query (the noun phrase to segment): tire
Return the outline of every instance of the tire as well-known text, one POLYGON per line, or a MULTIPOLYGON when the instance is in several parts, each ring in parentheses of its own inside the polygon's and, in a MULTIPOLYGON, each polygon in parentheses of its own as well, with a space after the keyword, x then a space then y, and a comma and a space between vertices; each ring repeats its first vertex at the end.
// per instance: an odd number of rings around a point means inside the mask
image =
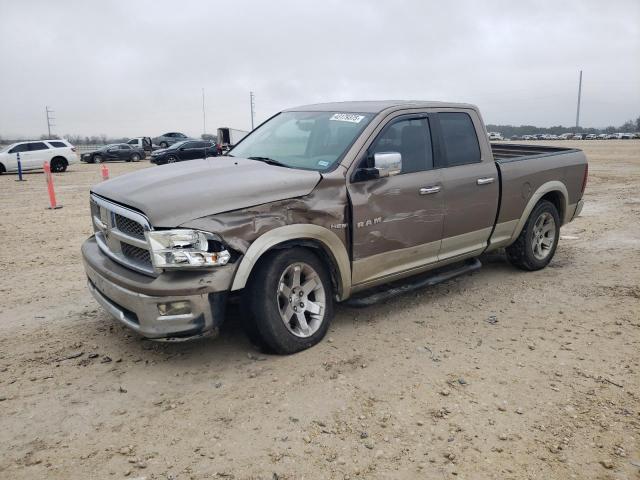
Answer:
POLYGON ((134 153, 131 157, 131 161, 136 162, 140 161, 140 155, 134 153))
POLYGON ((167 163, 174 163, 178 161, 177 157, 173 156, 169 156, 167 160, 167 163))
POLYGON ((327 269, 321 260, 309 250, 301 247, 275 250, 262 259, 252 274, 244 293, 242 302, 245 315, 245 325, 248 335, 267 351, 279 354, 291 354, 311 347, 316 344, 325 336, 334 314, 332 283, 327 269))
POLYGON ((93 163, 102 163, 103 161, 103 159, 101 155, 95 155, 93 158, 92 164, 93 163))
POLYGON ((529 216, 520 234, 515 242, 506 248, 507 258, 514 266, 524 270, 531 271, 542 269, 547 266, 553 257, 557 248, 560 230, 560 218, 555 205, 548 201, 543 200, 538 203, 529 216))
POLYGON ((51 160, 50 168, 51 166, 51 171, 55 173, 64 172, 66 171, 68 164, 68 163, 65 158, 61 157, 56 157, 51 160))
POLYGON ((168 148, 168 146, 169 146, 167 142, 161 142, 159 146, 162 148, 168 148))
POLYGON ((4 174, 5 172, 6 174, 6 168, 1 162, 0 165, 0 175, 4 174))

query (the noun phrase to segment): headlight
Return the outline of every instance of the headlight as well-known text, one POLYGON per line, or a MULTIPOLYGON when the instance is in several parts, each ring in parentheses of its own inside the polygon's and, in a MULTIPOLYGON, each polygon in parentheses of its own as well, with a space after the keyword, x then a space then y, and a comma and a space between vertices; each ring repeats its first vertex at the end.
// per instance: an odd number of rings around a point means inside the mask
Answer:
POLYGON ((231 256, 217 236, 207 232, 185 229, 177 229, 173 230, 161 230, 145 232, 151 249, 151 256, 154 267, 160 269, 181 268, 213 267, 227 264, 231 256))

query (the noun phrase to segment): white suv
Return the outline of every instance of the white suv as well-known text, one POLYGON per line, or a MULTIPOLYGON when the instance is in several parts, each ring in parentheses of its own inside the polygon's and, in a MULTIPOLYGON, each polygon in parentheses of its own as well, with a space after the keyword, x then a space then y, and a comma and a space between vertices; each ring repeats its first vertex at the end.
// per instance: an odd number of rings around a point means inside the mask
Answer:
POLYGON ((52 172, 64 172, 70 164, 78 163, 78 159, 73 146, 65 140, 57 139, 55 140, 25 141, 12 144, 0 149, 0 174, 7 172, 15 172, 18 170, 17 165, 17 155, 19 152, 23 171, 42 169, 45 161, 49 162, 52 172))

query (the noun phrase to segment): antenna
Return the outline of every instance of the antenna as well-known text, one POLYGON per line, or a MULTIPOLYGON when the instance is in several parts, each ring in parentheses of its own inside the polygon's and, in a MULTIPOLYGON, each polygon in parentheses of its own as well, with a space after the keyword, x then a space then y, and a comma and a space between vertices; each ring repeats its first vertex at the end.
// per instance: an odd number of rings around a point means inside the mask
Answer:
POLYGON ((582 77, 582 70, 580 70, 579 73, 579 82, 578 95, 577 102, 576 123, 576 128, 580 127, 579 126, 580 112, 581 97, 582 77))
POLYGON ((251 90, 250 95, 250 100, 251 120, 251 130, 255 129, 254 128, 255 107, 255 96, 253 92, 251 90))
POLYGON ((51 127, 56 126, 53 122, 56 118, 50 115, 54 113, 53 109, 51 111, 47 105, 45 108, 47 124, 48 132, 48 137, 50 140, 51 136, 51 127))

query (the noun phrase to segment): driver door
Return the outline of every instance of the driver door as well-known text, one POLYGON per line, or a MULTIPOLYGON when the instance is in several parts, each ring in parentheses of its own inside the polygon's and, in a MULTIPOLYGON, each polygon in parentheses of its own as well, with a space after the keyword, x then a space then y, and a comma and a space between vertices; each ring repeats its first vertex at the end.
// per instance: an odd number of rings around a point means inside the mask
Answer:
POLYGON ((352 204, 352 220, 351 224, 353 243, 352 284, 372 284, 393 279, 394 275, 419 268, 437 261, 441 243, 444 211, 441 170, 436 165, 428 114, 399 115, 388 122, 368 148, 365 156, 358 168, 372 168, 375 153, 390 152, 401 153, 402 165, 399 174, 382 178, 358 179, 357 172, 348 189, 352 204))

